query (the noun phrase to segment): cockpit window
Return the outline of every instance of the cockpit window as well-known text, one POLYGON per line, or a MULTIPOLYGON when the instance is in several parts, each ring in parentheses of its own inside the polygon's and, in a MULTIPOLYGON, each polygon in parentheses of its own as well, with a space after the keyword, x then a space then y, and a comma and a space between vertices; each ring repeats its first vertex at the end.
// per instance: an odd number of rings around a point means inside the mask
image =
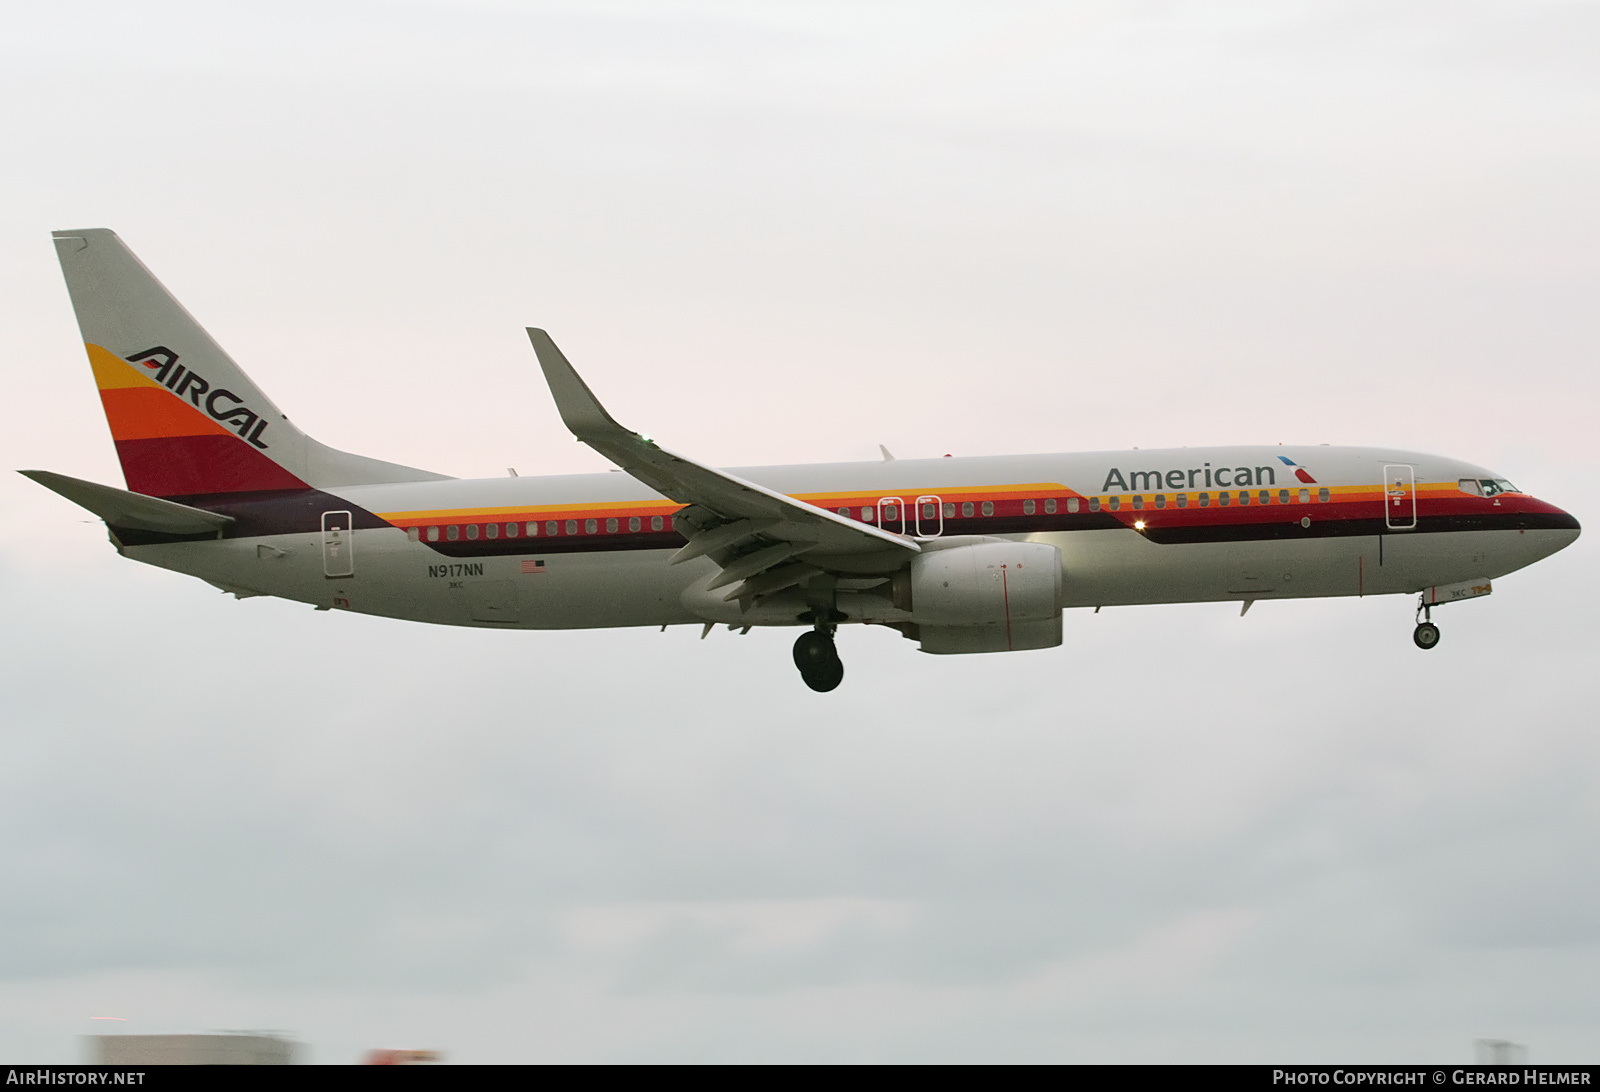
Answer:
POLYGON ((1461 491, 1468 494, 1482 496, 1482 489, 1478 480, 1469 478, 1459 479, 1458 486, 1461 491))
POLYGON ((1480 479, 1479 482, 1482 488, 1482 495, 1492 497, 1502 493, 1515 493, 1520 492, 1513 484, 1504 479, 1480 479))

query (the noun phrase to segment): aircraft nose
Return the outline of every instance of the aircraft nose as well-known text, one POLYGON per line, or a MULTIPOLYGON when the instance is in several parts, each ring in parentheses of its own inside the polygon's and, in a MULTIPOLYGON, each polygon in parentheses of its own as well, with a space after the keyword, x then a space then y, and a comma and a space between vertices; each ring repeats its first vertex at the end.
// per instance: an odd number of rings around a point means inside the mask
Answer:
POLYGON ((1554 528, 1571 532, 1571 540, 1575 540, 1581 532, 1581 526, 1577 518, 1565 511, 1551 505, 1551 511, 1555 518, 1552 522, 1554 528))
POLYGON ((1530 537, 1536 537, 1542 549, 1540 557, 1547 557, 1572 544, 1581 535, 1581 525, 1573 515, 1547 502, 1540 502, 1543 512, 1538 514, 1531 520, 1530 537))

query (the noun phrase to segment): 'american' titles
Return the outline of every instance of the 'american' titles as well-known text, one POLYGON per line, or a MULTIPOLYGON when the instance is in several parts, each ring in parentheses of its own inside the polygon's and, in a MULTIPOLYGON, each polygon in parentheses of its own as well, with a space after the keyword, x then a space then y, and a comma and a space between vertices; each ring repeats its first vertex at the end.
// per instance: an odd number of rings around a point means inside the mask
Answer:
POLYGON ((1205 488, 1226 487, 1244 487, 1276 485, 1275 467, 1268 466, 1227 468, 1223 467, 1213 469, 1208 461, 1203 467, 1184 470, 1152 471, 1131 471, 1126 475, 1118 468, 1113 467, 1109 472, 1100 491, 1159 492, 1166 490, 1191 490, 1197 488, 1197 478, 1205 488))
POLYGON ((225 389, 213 389, 207 380, 178 363, 179 355, 164 346, 156 346, 123 358, 153 371, 155 381, 162 384, 181 398, 187 396, 195 407, 202 409, 215 419, 232 425, 240 436, 258 448, 265 450, 269 445, 260 438, 269 422, 263 417, 243 405, 244 399, 225 389))

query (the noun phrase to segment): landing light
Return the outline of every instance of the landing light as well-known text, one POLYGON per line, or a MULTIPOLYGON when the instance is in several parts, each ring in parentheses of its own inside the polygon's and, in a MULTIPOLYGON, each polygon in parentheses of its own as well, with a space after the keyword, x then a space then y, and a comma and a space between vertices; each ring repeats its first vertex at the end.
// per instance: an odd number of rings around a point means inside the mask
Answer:
POLYGON ((1136 530, 1140 530, 1142 531, 1145 527, 1145 523, 1142 519, 1135 521, 1134 526, 1136 530))

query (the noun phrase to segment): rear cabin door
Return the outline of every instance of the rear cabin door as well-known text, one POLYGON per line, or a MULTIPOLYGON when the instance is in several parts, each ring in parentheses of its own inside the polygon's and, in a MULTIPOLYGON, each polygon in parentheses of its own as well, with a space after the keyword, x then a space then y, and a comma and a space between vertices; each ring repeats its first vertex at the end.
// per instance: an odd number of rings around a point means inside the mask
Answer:
POLYGON ((1416 491, 1413 465, 1405 464, 1391 464, 1384 467, 1384 482, 1385 524, 1388 530, 1405 530, 1414 529, 1416 525, 1416 491))
POLYGON ((352 513, 348 511, 329 511, 322 514, 322 547, 325 576, 331 578, 354 576, 353 539, 353 528, 352 513))

